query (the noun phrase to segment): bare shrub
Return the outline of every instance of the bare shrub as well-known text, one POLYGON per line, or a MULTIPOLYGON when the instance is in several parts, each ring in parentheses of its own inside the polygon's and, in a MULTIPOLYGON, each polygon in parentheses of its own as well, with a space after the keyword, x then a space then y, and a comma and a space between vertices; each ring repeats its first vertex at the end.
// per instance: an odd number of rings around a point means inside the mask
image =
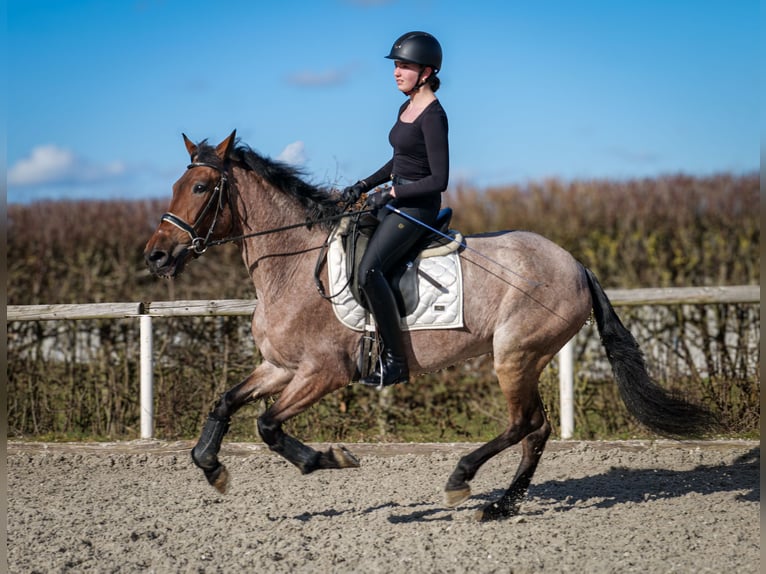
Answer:
MULTIPOLYGON (((606 288, 758 284, 760 280, 760 183, 757 175, 723 175, 705 178, 675 176, 652 180, 559 182, 555 180, 483 190, 460 186, 451 190, 444 199, 455 211, 453 226, 466 233, 504 229, 526 229, 539 232, 565 247, 597 274, 606 288)), ((219 246, 187 267, 185 274, 173 281, 156 280, 147 273, 141 253, 168 201, 50 202, 8 206, 8 303, 12 305, 256 297, 235 245, 219 246)), ((8 324, 8 424, 10 435, 123 438, 138 435, 138 324, 126 321, 18 322, 8 324)), ((701 306, 619 311, 644 348, 655 377, 667 386, 710 405, 728 420, 733 434, 757 434, 760 411, 759 307, 750 305, 701 306)), ((493 376, 491 357, 483 357, 416 380, 385 397, 353 386, 333 395, 289 423, 295 433, 307 440, 485 440, 501 432, 507 417, 493 376)), ((248 374, 260 358, 250 336, 247 317, 155 320, 155 405, 157 436, 165 438, 193 437, 216 396, 248 374)), ((575 429, 582 438, 640 435, 621 406, 592 326, 578 334, 575 429)), ((558 420, 558 384, 555 364, 542 375, 541 392, 553 421, 558 420)), ((256 437, 257 406, 236 416, 232 436, 256 437)))

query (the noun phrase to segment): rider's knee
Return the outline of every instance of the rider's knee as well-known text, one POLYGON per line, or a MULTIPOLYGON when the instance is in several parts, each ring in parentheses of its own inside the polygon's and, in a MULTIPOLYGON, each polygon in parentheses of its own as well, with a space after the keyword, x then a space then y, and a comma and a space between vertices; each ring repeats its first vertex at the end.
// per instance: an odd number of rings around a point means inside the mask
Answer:
POLYGON ((373 268, 366 268, 368 269, 361 268, 359 274, 359 287, 363 290, 375 280, 377 276, 381 274, 380 270, 373 268))

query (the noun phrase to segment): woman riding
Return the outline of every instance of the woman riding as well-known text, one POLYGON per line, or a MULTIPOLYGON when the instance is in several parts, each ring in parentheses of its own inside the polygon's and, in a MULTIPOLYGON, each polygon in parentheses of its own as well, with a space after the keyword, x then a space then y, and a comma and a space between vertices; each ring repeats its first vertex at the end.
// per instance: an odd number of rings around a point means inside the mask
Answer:
POLYGON ((360 288, 375 319, 383 345, 377 367, 372 374, 359 381, 366 385, 386 386, 409 381, 409 372, 396 301, 389 282, 391 274, 428 230, 416 220, 433 227, 441 205, 441 193, 447 189, 449 170, 448 128, 447 116, 435 94, 441 84, 437 74, 442 64, 442 49, 436 38, 426 32, 414 31, 405 34, 396 40, 386 58, 394 60, 394 76, 398 89, 409 98, 399 109, 397 120, 389 134, 389 141, 393 148, 393 157, 373 174, 344 189, 343 199, 350 202, 355 201, 364 193, 390 180, 392 188, 367 196, 367 204, 377 209, 380 222, 369 242, 359 268, 360 288), (389 203, 416 221, 402 216, 384 207, 389 203))

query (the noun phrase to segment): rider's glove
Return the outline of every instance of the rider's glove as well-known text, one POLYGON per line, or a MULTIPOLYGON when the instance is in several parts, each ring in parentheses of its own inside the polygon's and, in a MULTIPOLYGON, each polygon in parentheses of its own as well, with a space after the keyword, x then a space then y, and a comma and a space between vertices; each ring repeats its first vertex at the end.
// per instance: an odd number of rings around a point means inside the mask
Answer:
POLYGON ((365 203, 367 207, 371 207, 377 209, 381 208, 388 203, 393 199, 390 189, 383 189, 382 191, 368 195, 365 203))
POLYGON ((356 202, 359 198, 367 189, 367 185, 365 181, 361 180, 352 185, 345 188, 342 192, 341 196, 343 201, 347 203, 352 203, 356 202))

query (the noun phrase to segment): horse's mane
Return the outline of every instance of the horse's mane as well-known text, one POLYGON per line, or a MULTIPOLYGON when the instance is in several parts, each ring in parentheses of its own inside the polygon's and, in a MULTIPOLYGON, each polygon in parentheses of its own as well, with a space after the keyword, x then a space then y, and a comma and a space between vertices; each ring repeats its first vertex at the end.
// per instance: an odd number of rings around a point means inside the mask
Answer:
MULTIPOLYGON (((339 215, 344 211, 338 204, 338 197, 332 197, 329 189, 315 186, 305 181, 305 175, 303 171, 286 163, 268 158, 260 155, 248 145, 241 143, 238 138, 229 153, 228 159, 259 175, 277 189, 298 201, 305 211, 306 221, 314 221, 339 215)), ((197 144, 195 161, 212 163, 217 166, 220 162, 215 152, 215 148, 208 144, 206 139, 197 144)), ((336 221, 330 220, 318 223, 323 228, 329 230, 336 221)))

